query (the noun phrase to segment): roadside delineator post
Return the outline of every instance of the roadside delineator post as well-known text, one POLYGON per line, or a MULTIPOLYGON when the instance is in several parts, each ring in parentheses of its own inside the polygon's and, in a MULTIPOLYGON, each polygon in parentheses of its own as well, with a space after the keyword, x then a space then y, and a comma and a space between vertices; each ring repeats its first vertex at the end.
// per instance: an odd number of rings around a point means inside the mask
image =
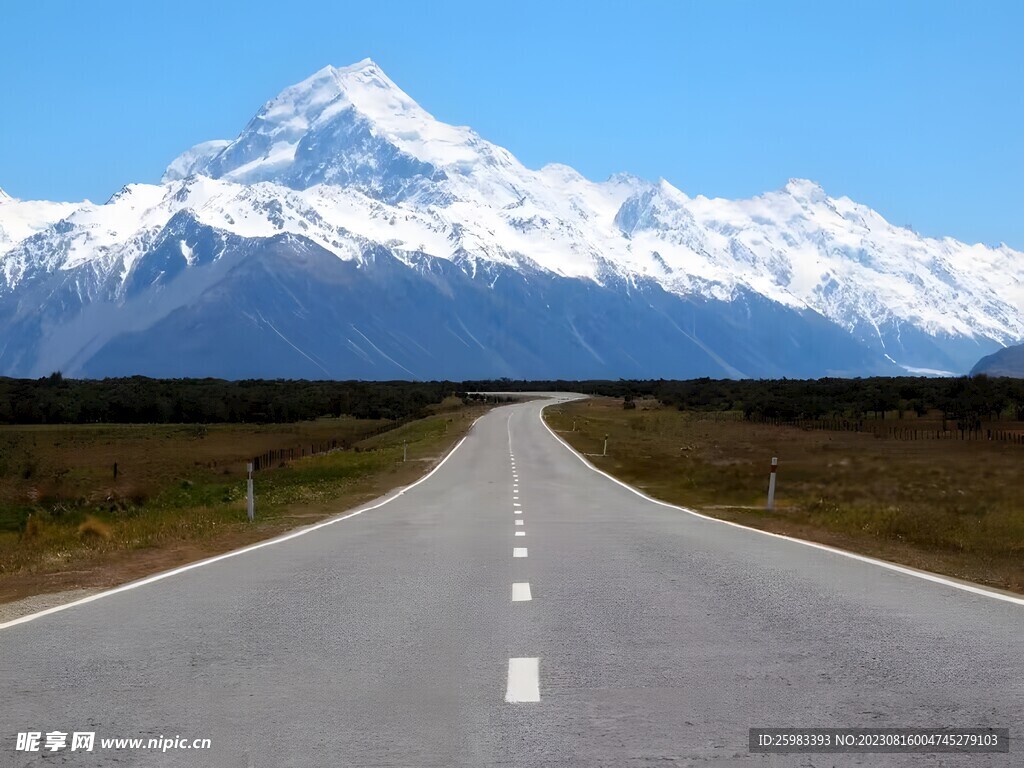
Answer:
POLYGON ((777 457, 773 457, 771 462, 767 509, 771 511, 774 507, 774 502, 776 482, 778 459, 777 457))
POLYGON ((407 461, 407 441, 403 441, 403 463, 407 461))
POLYGON ((606 456, 607 454, 607 450, 609 434, 606 434, 604 440, 604 446, 602 456, 606 456))
POLYGON ((252 461, 247 464, 248 479, 247 477, 247 514, 249 522, 254 522, 254 489, 253 478, 252 476, 254 467, 252 461))

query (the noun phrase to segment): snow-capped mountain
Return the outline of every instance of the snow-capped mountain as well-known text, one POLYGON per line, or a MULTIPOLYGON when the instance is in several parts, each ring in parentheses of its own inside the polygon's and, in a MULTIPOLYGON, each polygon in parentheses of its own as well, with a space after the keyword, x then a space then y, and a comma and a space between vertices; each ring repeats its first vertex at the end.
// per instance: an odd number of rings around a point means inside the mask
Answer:
POLYGON ((12 197, 0 188, 0 256, 35 233, 45 229, 76 210, 79 206, 74 203, 59 203, 43 201, 22 201, 12 197))
POLYGON ((437 122, 370 61, 343 68, 327 67, 266 103, 235 139, 201 142, 170 163, 159 185, 129 184, 103 205, 14 201, 0 194, 0 374, 112 375, 116 374, 386 378, 854 375, 910 371, 966 371, 981 356, 1024 338, 1024 262, 1017 251, 922 237, 845 198, 832 198, 811 181, 793 180, 780 190, 740 201, 689 197, 665 181, 653 183, 623 173, 597 183, 560 164, 532 170, 470 129, 437 122))

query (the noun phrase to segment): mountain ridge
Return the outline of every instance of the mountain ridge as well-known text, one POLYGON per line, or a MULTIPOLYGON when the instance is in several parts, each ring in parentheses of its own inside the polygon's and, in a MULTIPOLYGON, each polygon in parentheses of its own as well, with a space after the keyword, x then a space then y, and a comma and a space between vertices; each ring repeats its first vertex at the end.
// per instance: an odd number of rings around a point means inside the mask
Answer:
MULTIPOLYGON (((799 343, 810 343, 813 314, 853 340, 849 366, 835 359, 796 368, 853 374, 882 371, 965 372, 980 356, 1024 338, 1024 264, 1016 251, 919 236, 846 197, 832 198, 814 181, 792 178, 780 189, 742 200, 688 196, 663 179, 653 183, 623 172, 594 183, 566 165, 550 164, 533 171, 471 130, 438 122, 367 59, 347 68, 326 67, 263 104, 235 139, 201 142, 170 162, 160 185, 128 184, 105 205, 6 202, 0 210, 0 328, 30 334, 16 360, 2 347, 0 373, 40 374, 48 366, 101 373, 83 353, 127 333, 145 334, 138 317, 161 323, 152 308, 168 305, 167 315, 194 306, 215 286, 198 275, 225 277, 215 265, 226 255, 259 253, 278 260, 259 244, 287 233, 295 249, 315 247, 368 272, 375 268, 366 254, 384 252, 415 274, 448 263, 469 277, 518 273, 615 288, 624 307, 653 285, 678 302, 712 302, 725 317, 757 295, 775 309, 777 322, 759 308, 762 322, 776 322, 799 343), (26 316, 29 295, 48 303, 43 322, 26 316), (136 296, 146 296, 147 312, 136 306, 136 296)), ((709 361, 702 367, 664 364, 673 370, 736 375, 787 374, 749 350, 730 360, 739 347, 724 329, 752 333, 735 318, 719 329, 712 355, 679 330, 680 348, 709 361)), ((601 346, 570 321, 563 345, 595 350, 601 346)), ((634 337, 643 338, 647 323, 657 323, 647 306, 635 319, 634 337)), ((481 350, 480 376, 498 365, 481 350)), ((660 375, 655 361, 633 374, 660 375)), ((516 363, 503 359, 502 375, 516 372, 516 363)), ((309 296, 322 288, 307 274, 309 296)), ((250 318, 250 328, 269 327, 250 318)))
POLYGON ((1013 345, 1001 349, 980 359, 970 371, 970 376, 983 375, 1002 377, 1024 378, 1024 345, 1013 345))

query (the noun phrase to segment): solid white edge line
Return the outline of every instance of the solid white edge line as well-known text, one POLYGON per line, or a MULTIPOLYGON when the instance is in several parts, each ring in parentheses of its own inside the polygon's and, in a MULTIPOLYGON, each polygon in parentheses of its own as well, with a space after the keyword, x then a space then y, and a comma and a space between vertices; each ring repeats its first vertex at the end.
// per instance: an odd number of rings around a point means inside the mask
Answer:
POLYGON ((656 499, 601 470, 595 466, 558 435, 548 426, 543 417, 543 410, 552 405, 559 404, 564 401, 554 401, 543 406, 538 410, 539 420, 546 430, 588 468, 651 503, 681 511, 698 518, 817 549, 927 581, 951 587, 963 591, 1017 605, 1024 606, 1024 598, 990 591, 981 587, 958 582, 933 573, 921 571, 823 544, 755 528, 702 514, 691 509, 656 499))
POLYGON ((214 563, 293 539, 386 505, 427 480, 440 469, 463 444, 476 424, 484 416, 480 416, 471 424, 467 433, 428 474, 411 484, 402 488, 378 503, 274 538, 157 574, 73 601, 20 617, 0 624, 0 630, 5 629, 123 592, 150 584, 214 563))
POLYGON ((510 658, 508 668, 508 678, 505 701, 509 703, 540 702, 539 683, 539 658, 510 658))
POLYGON ((518 582, 512 584, 512 602, 532 601, 532 594, 529 582, 518 582))

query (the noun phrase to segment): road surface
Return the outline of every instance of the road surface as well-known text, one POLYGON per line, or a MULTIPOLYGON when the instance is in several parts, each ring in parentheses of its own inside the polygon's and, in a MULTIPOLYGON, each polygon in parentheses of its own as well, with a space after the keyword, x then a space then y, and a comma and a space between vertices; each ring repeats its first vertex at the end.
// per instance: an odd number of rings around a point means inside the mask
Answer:
POLYGON ((436 472, 389 503, 295 537, 0 630, 0 765, 281 767, 286 766, 815 766, 1007 766, 1024 764, 1024 749, 992 755, 766 755, 748 753, 748 728, 759 726, 1006 726, 1017 737, 1024 705, 1024 606, 656 505, 594 471, 546 429, 539 416, 543 401, 500 407, 483 417, 436 472), (16 752, 18 732, 96 732, 94 751, 16 752), (99 738, 210 738, 211 749, 101 749, 99 738))

